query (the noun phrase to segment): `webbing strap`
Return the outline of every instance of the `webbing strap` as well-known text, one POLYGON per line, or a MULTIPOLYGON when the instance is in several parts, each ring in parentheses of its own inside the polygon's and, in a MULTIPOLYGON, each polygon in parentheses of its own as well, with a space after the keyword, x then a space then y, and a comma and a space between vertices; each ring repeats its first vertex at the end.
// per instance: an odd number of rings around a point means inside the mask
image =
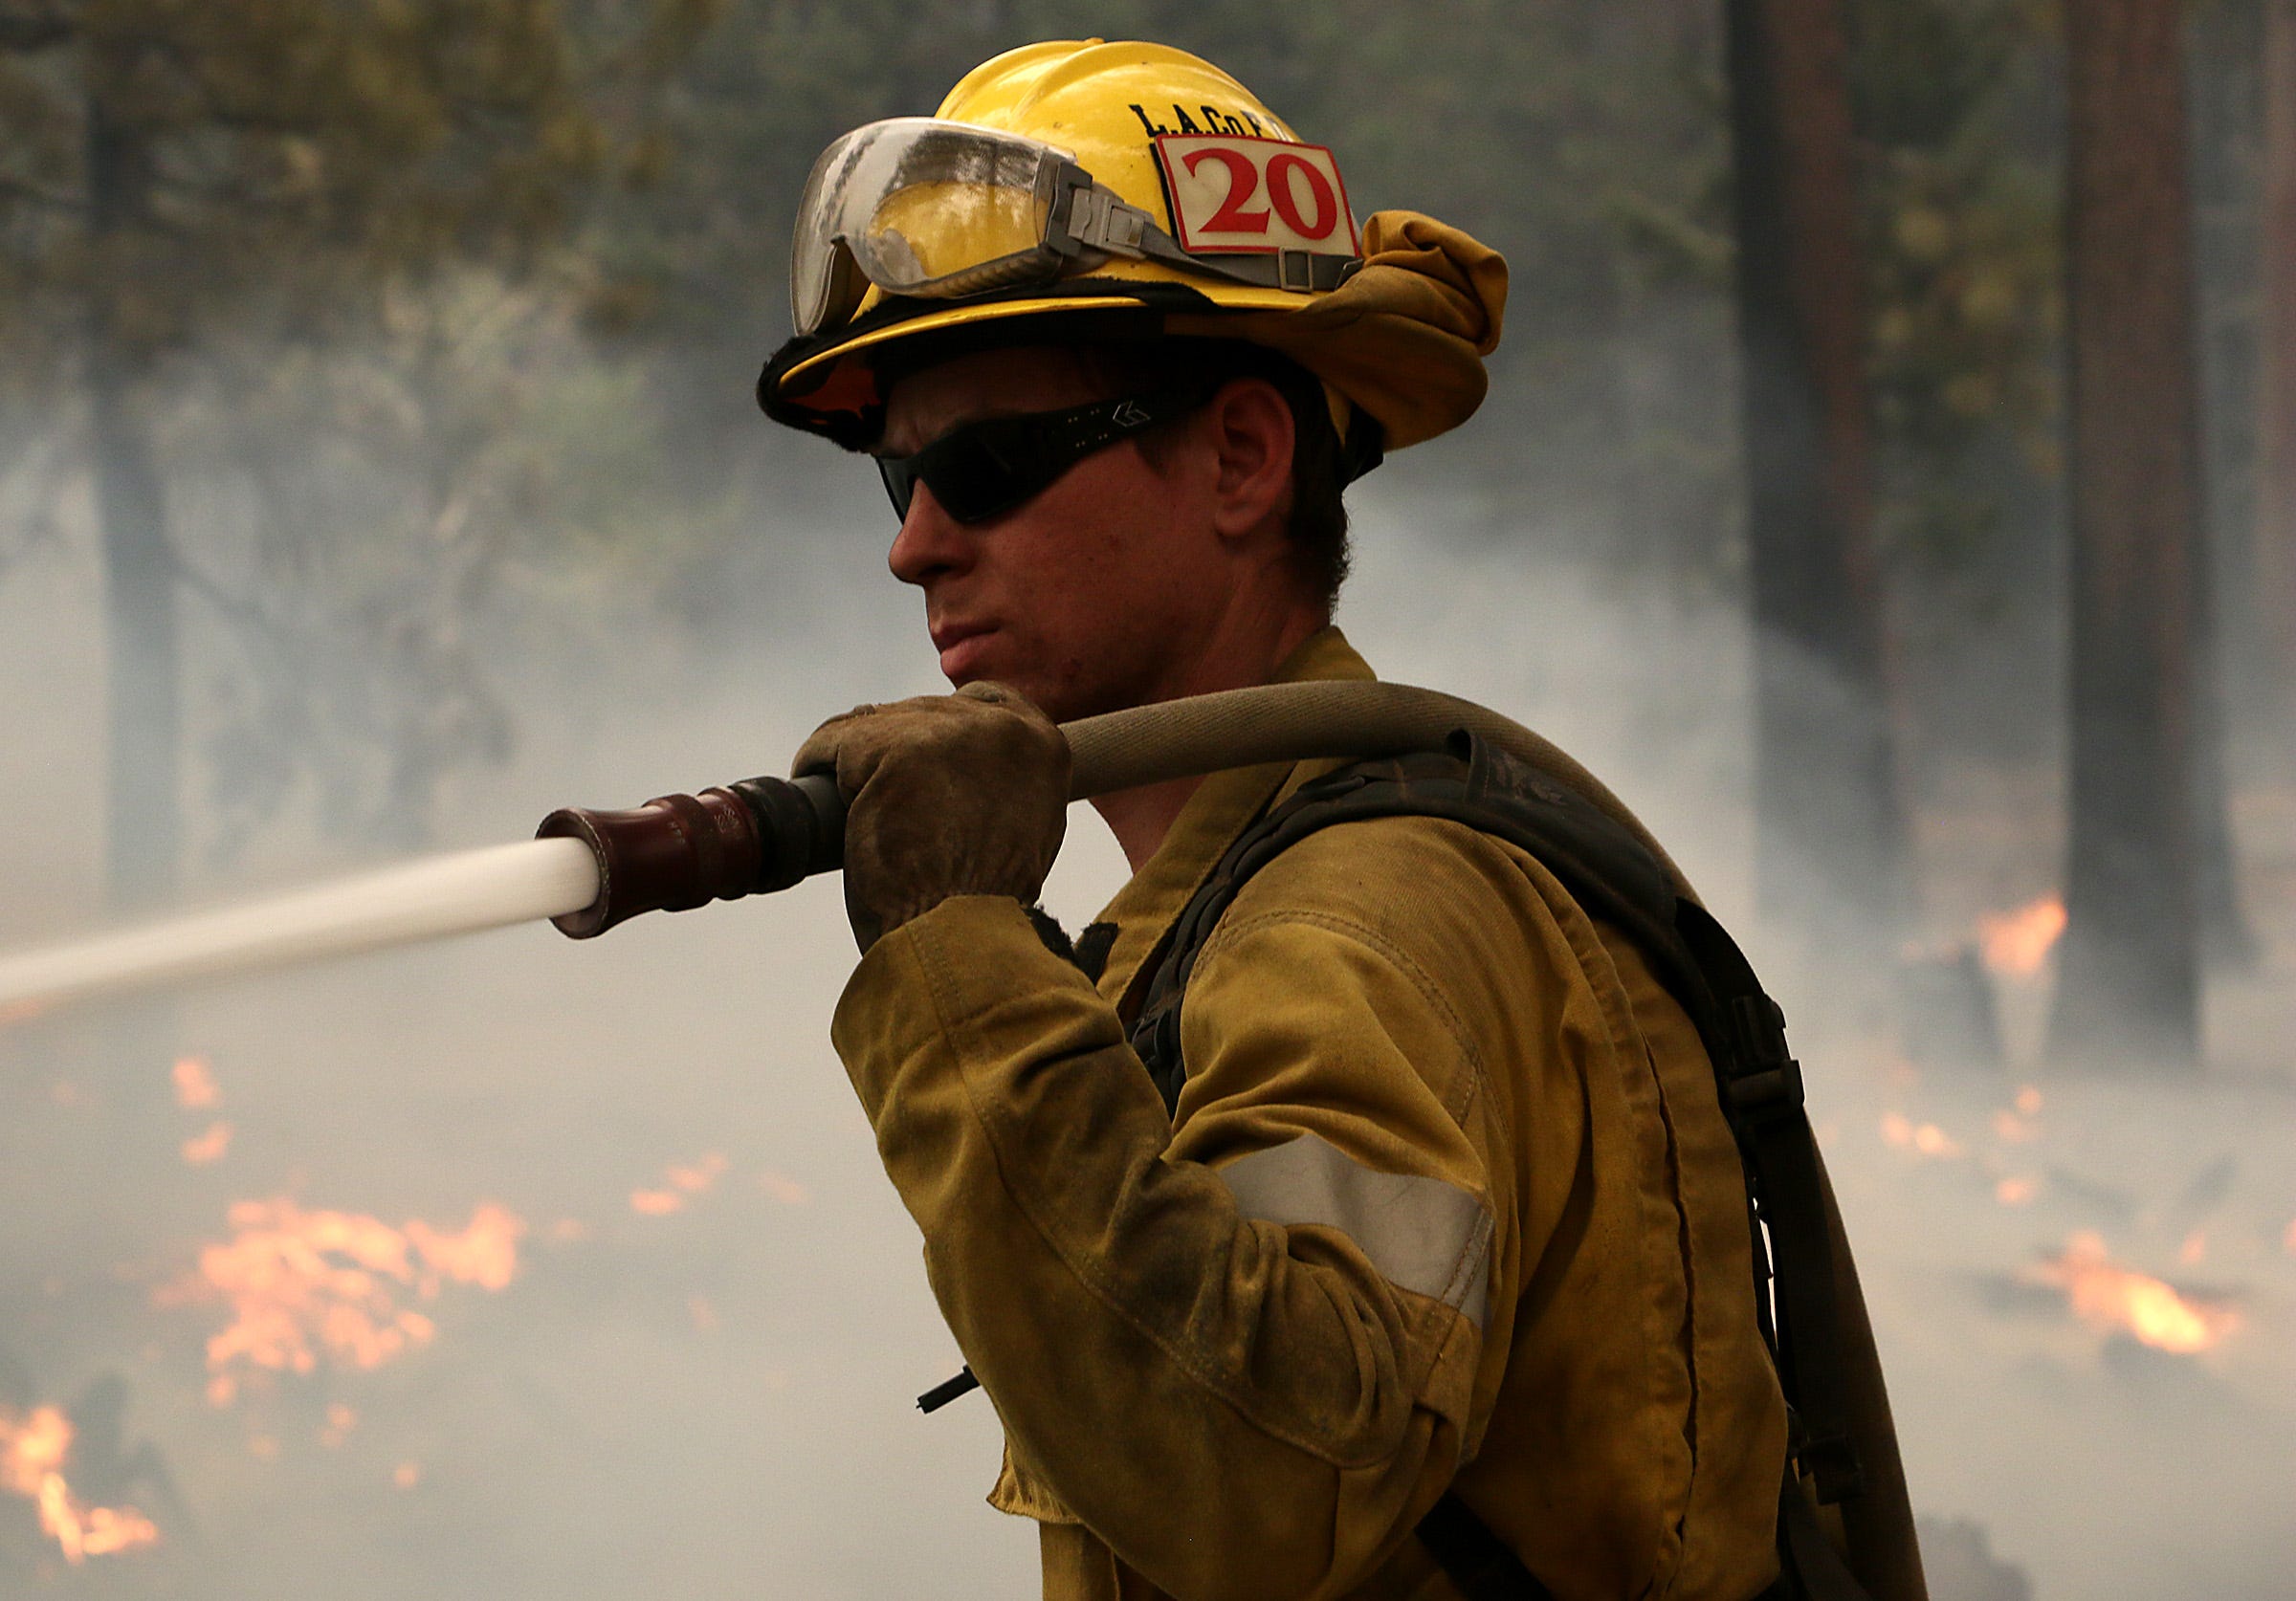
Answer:
POLYGON ((1800 1067, 1787 1045, 1782 1010, 1765 994, 1738 946, 1703 907, 1678 901, 1673 925, 1714 997, 1720 1042, 1701 1023, 1700 1032, 1715 1064, 1724 1110, 1747 1161, 1759 1222, 1766 1227, 1777 1263, 1774 1347, 1797 1428, 1793 1450, 1822 1502, 1832 1504, 1861 1492, 1862 1480, 1846 1423, 1832 1254, 1815 1141, 1807 1122, 1800 1067))
POLYGON ((1869 1601, 1869 1595, 1820 1526, 1817 1516, 1789 1471, 1781 1493, 1777 1536, 1781 1561, 1780 1590, 1800 1601, 1869 1601))
MULTIPOLYGON (((1803 1108, 1800 1070, 1786 1046, 1782 1012, 1763 991, 1742 952, 1711 914, 1675 892, 1663 867, 1623 827, 1555 777, 1462 733, 1445 750, 1358 763, 1310 782, 1240 836, 1181 912, 1155 964, 1131 1040, 1171 1110, 1187 1078, 1179 1026, 1187 981, 1217 923, 1248 879, 1293 843, 1336 823, 1390 816, 1430 816, 1454 820, 1521 847, 1554 875, 1588 914, 1625 932, 1693 1023, 1713 1066, 1721 1106, 1739 1147, 1747 1180, 1757 1311, 1790 1408, 1792 1455, 1823 1502, 1859 1494, 1860 1479, 1844 1418, 1833 1261, 1814 1141, 1803 1108)), ((1420 1528, 1439 1562, 1468 1596, 1535 1601, 1547 1591, 1469 1507, 1448 1494, 1420 1528)), ((1808 1512, 1789 1469, 1778 1531, 1781 1560, 1813 1601, 1857 1601, 1866 1594, 1836 1556, 1830 1573, 1811 1570, 1804 1555, 1816 1520, 1801 1528, 1793 1511, 1808 1512)))

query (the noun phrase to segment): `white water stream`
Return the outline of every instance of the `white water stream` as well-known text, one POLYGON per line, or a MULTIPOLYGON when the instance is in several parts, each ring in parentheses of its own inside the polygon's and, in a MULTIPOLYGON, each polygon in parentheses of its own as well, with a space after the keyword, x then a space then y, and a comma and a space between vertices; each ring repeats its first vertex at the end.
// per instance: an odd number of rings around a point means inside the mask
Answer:
POLYGON ((358 877, 210 911, 188 914, 62 944, 0 955, 0 1023, 29 1018, 69 1001, 229 974, 251 973, 556 916, 587 907, 598 894, 598 868, 589 847, 576 840, 555 837, 437 856, 358 877))

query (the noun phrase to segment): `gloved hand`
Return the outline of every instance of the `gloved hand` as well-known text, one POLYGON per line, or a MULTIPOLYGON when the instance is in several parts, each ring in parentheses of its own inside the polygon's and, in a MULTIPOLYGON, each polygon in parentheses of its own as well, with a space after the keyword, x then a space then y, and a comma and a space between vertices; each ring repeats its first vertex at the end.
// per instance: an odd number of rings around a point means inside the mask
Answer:
POLYGON ((1055 724, 1016 691, 982 681, 965 686, 952 695, 919 697, 882 706, 863 706, 821 725, 792 760, 792 777, 833 772, 850 806, 845 827, 844 882, 849 919, 864 954, 882 936, 956 894, 1011 895, 1025 906, 1035 902, 1064 835, 1071 769, 1070 752, 1055 724))

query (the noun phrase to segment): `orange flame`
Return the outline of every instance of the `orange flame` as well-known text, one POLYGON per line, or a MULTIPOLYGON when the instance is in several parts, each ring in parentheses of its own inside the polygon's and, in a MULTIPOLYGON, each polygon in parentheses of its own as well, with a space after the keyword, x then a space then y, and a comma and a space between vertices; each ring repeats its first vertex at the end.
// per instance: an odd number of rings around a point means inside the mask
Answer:
POLYGON ((2041 1137, 2038 1128, 2029 1120, 2007 1108, 1998 1108, 1992 1116, 1992 1128, 1998 1139, 2006 1144, 2031 1143, 2041 1137))
POLYGON ((2038 1182, 2032 1178, 2013 1175, 2002 1177, 1997 1182, 1995 1192, 1998 1202, 2005 1206, 2022 1206, 2032 1203, 2038 1193, 2038 1182))
POLYGON ((181 1155, 187 1164, 197 1166, 209 1164, 220 1159, 227 1151, 233 1133, 232 1124, 219 1119, 212 1122, 204 1132, 181 1142, 181 1155))
POLYGON ((2073 1311, 2085 1321, 2103 1329, 2128 1332, 2144 1344, 2175 1353, 2189 1354, 2211 1349, 2241 1326, 2241 1314, 2224 1303, 2179 1292, 2165 1282, 2112 1263, 2100 1236, 2086 1230, 2071 1237, 2064 1253, 2028 1270, 2029 1281, 2064 1289, 2073 1311))
POLYGON ((1978 919, 1978 935, 1983 962, 1992 973, 2003 977, 2027 978, 2037 974, 2066 927, 2067 915, 2063 900, 2051 893, 2011 912, 1985 914, 1978 919))
POLYGON ((210 1109, 220 1103, 220 1093, 206 1057, 188 1055, 177 1059, 172 1067, 172 1079, 178 1107, 188 1110, 210 1109))
POLYGON ((688 1196, 707 1191, 727 1169, 727 1158, 720 1152, 709 1152, 691 1166, 671 1165, 665 1172, 666 1186, 654 1189, 640 1188, 631 1192, 629 1201, 633 1210, 644 1216, 667 1216, 684 1209, 688 1196))
POLYGON ((450 1235, 415 1219, 398 1230, 370 1216, 326 1211, 304 1212, 285 1197, 234 1203, 228 1216, 235 1237, 202 1249, 197 1276, 163 1289, 156 1298, 165 1305, 222 1298, 232 1309, 232 1323, 208 1340, 209 1399, 220 1407, 236 1397, 243 1370, 312 1373, 321 1361, 359 1370, 372 1370, 432 1339, 432 1319, 399 1303, 408 1289, 421 1301, 434 1300, 445 1281, 500 1290, 517 1271, 516 1246, 526 1226, 515 1214, 492 1202, 478 1205, 467 1229, 450 1235))
POLYGON ((1885 1114, 1881 1123, 1881 1131, 1886 1142, 1898 1149, 1910 1150, 1924 1157, 1933 1159, 1951 1159, 1962 1154, 1962 1147, 1933 1123, 1915 1124, 1900 1113, 1891 1111, 1885 1114))
POLYGON ((341 1447, 359 1421, 358 1414, 354 1409, 341 1402, 330 1403, 326 1410, 326 1425, 320 1435, 320 1443, 331 1450, 341 1447))
POLYGON ((107 1555, 158 1541, 157 1525, 132 1507, 114 1508, 86 1505, 73 1494, 62 1472, 73 1436, 72 1424, 59 1408, 42 1405, 19 1421, 6 1408, 0 1408, 0 1487, 36 1502, 43 1532, 57 1542, 66 1561, 77 1566, 92 1555, 107 1555))

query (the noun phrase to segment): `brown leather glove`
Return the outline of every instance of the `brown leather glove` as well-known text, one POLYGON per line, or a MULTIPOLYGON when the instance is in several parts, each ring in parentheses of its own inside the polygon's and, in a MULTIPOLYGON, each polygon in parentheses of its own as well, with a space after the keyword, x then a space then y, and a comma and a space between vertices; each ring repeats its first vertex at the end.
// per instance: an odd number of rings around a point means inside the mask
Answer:
POLYGON ((792 760, 792 777, 833 772, 849 803, 844 848, 844 882, 849 919, 863 954, 884 935, 954 895, 1010 895, 1026 906, 1035 902, 1064 836, 1071 769, 1070 751, 1056 725, 1019 692, 990 682, 968 684, 952 695, 919 697, 881 706, 865 705, 821 725, 792 760))

